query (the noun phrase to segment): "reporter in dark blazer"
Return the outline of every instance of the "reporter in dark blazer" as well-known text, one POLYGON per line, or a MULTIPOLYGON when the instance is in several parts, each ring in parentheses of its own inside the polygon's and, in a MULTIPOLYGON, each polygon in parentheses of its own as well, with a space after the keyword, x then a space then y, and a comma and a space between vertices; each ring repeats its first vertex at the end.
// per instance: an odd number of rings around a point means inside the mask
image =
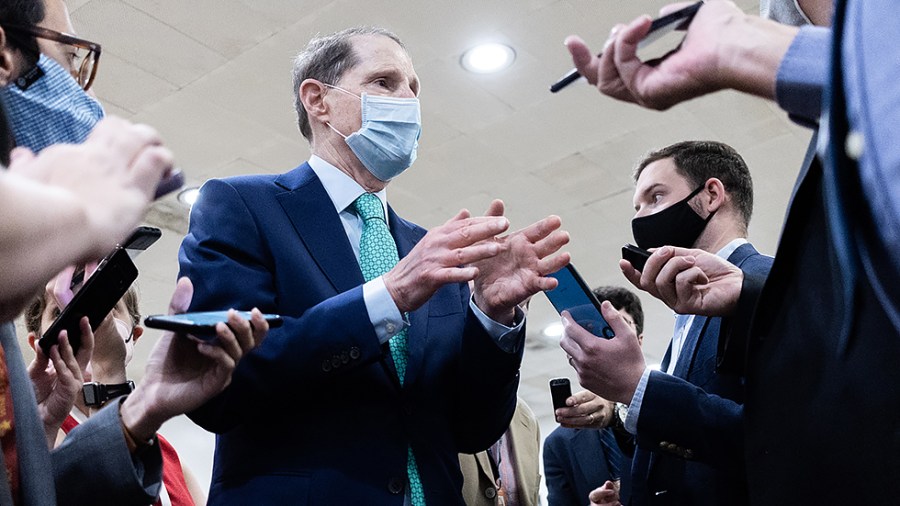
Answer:
MULTIPOLYGON (((696 315, 678 315, 675 332, 659 372, 646 368, 636 340, 625 335, 609 340, 587 340, 578 327, 569 324, 561 344, 571 356, 583 386, 601 395, 629 405, 623 427, 637 437, 627 496, 620 499, 626 504, 740 505, 747 502, 747 488, 743 470, 741 426, 743 387, 742 378, 715 373, 720 321, 696 315)), ((637 245, 650 249, 664 246, 693 247, 700 254, 727 259, 731 266, 759 275, 766 275, 773 259, 759 254, 745 239, 753 204, 752 182, 745 162, 732 148, 717 142, 686 141, 652 152, 636 168, 635 215, 632 226, 637 245)), ((640 276, 627 261, 622 261, 623 271, 633 283, 640 276)), ((644 268, 649 274, 659 268, 652 257, 644 268)))

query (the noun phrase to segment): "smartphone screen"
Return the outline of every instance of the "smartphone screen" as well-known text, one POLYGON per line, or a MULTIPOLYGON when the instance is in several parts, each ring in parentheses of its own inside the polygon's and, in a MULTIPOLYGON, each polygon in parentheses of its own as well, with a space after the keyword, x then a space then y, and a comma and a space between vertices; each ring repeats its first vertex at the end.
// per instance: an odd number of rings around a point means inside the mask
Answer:
POLYGON ((591 333, 602 338, 612 338, 615 334, 600 312, 600 303, 577 272, 572 264, 568 264, 565 268, 547 276, 555 278, 559 281, 557 288, 544 292, 557 312, 568 311, 576 322, 591 333))
MULTIPOLYGON (((228 311, 210 311, 204 312, 187 313, 172 315, 154 315, 146 317, 144 322, 147 327, 172 331, 184 334, 188 334, 206 340, 210 340, 216 338, 216 324, 221 323, 227 323, 228 311)), ((283 325, 283 320, 279 315, 263 314, 271 329, 283 325)), ((251 313, 247 311, 238 311, 239 316, 247 320, 251 320, 251 313)))

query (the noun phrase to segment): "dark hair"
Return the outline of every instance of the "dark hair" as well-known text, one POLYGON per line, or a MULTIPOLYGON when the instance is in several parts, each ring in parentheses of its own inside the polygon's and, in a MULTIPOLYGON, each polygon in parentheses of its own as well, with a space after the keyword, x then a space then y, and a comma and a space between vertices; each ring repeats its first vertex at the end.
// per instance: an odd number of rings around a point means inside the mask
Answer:
POLYGON ((693 189, 700 187, 709 179, 715 177, 723 183, 725 190, 732 196, 734 203, 742 218, 745 230, 749 224, 753 208, 753 187, 749 169, 741 156, 731 147, 723 143, 712 141, 685 141, 651 152, 643 158, 635 169, 633 177, 636 182, 645 168, 650 164, 663 159, 672 158, 679 174, 686 178, 693 189))
POLYGON ((13 29, 7 29, 7 25, 30 26, 37 26, 45 18, 45 8, 43 0, 3 0, 0 4, 0 25, 4 30, 6 37, 6 43, 10 48, 17 49, 22 53, 29 64, 35 65, 40 55, 40 51, 36 39, 33 35, 24 33, 13 29))
MULTIPOLYGON (((42 317, 47 305, 47 293, 42 291, 29 305, 24 312, 24 322, 27 330, 34 333, 39 336, 42 334, 42 317)), ((141 315, 139 308, 137 286, 133 283, 123 297, 127 309, 134 325, 140 324, 141 315)))
POLYGON ((318 36, 312 39, 305 48, 295 57, 292 71, 293 79, 294 106, 298 116, 298 125, 301 132, 307 140, 312 141, 312 132, 307 113, 302 103, 299 88, 302 82, 307 79, 315 79, 323 83, 333 85, 337 84, 346 72, 356 66, 359 62, 351 41, 353 37, 365 35, 381 35, 392 39, 405 51, 405 47, 397 35, 387 30, 376 27, 353 27, 325 36, 318 36))
POLYGON ((644 322, 644 316, 641 303, 639 297, 633 292, 624 287, 609 285, 611 286, 599 286, 591 290, 601 303, 607 299, 618 310, 623 310, 633 317, 638 336, 642 334, 644 322))

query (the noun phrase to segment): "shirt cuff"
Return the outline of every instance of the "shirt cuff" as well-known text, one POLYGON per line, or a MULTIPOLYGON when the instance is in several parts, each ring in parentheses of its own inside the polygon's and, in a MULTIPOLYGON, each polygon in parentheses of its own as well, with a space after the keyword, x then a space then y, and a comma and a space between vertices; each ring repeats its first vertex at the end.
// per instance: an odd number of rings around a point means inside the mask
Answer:
POLYGON ((831 46, 831 29, 807 26, 801 28, 784 57, 779 67, 776 79, 776 99, 780 107, 790 114, 792 119, 806 126, 815 126, 822 112, 823 91, 827 81, 830 58, 829 53, 831 46))
POLYGON ((520 332, 523 327, 525 319, 524 311, 520 307, 516 306, 514 320, 516 323, 514 327, 509 327, 493 320, 484 313, 474 302, 474 297, 471 297, 469 305, 476 317, 490 337, 493 339, 500 349, 507 353, 515 353, 519 350, 524 338, 524 332, 520 332))
POLYGON ((626 431, 633 435, 637 435, 637 425, 643 398, 652 368, 646 367, 636 389, 628 410, 624 424, 626 431))
POLYGON ((369 317, 378 339, 381 344, 386 343, 389 339, 409 326, 405 316, 401 314, 383 281, 383 277, 379 276, 363 285, 363 296, 369 317))

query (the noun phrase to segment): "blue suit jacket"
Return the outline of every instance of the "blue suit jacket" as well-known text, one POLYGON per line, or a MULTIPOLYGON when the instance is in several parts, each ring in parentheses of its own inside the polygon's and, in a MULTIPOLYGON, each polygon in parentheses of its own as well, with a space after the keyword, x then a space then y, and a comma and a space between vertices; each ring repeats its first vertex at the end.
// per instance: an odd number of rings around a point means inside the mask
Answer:
POLYGON ((548 491, 548 506, 583 506, 589 502, 588 497, 589 493, 609 480, 614 479, 609 459, 614 459, 619 469, 623 469, 624 457, 619 449, 611 429, 595 430, 558 427, 544 440, 543 459, 548 491))
MULTIPOLYGON (((673 376, 656 371, 651 373, 643 399, 637 427, 637 447, 632 465, 631 504, 739 505, 747 502, 746 481, 744 477, 742 424, 743 382, 740 376, 715 372, 721 318, 695 317, 682 347, 673 376)), ((764 276, 770 271, 773 258, 759 254, 749 243, 736 249, 727 259, 747 273, 764 276)))
POLYGON ((801 174, 782 234, 769 280, 745 278, 738 310, 734 316, 735 345, 742 342, 739 330, 750 330, 745 417, 747 474, 753 504, 895 504, 900 494, 900 348, 900 290, 897 246, 900 158, 897 128, 900 123, 900 91, 897 62, 900 55, 900 37, 895 30, 883 30, 885 19, 892 19, 897 4, 888 0, 838 0, 835 7, 834 32, 812 28, 801 29, 780 67, 777 86, 780 105, 795 116, 813 123, 825 109, 829 121, 820 124, 820 144, 829 148, 828 154, 812 161, 808 171, 801 174), (835 248, 834 237, 848 238, 858 257, 852 288, 835 248), (841 207, 828 197, 827 182, 837 173, 845 199, 841 207), (844 152, 850 131, 863 135, 863 149, 855 154, 844 152), (846 230, 835 229, 829 213, 841 214, 849 226, 846 230), (822 477, 840 477, 840 482, 852 486, 829 486, 822 477))
MULTIPOLYGON (((335 208, 313 170, 306 164, 284 174, 239 177, 206 182, 192 210, 190 230, 180 252, 181 274, 191 278, 195 288, 191 311, 254 307, 286 317, 283 327, 271 330, 263 344, 240 362, 229 389, 191 416, 198 424, 218 434, 209 504, 403 504, 408 445, 414 450, 429 505, 462 503, 457 453, 483 451, 503 434, 513 414, 521 353, 503 353, 470 311, 467 284, 444 285, 425 305, 409 314, 409 362, 404 388, 399 387, 387 347, 379 343, 367 312, 362 293, 363 277, 335 208)), ((402 259, 424 235, 426 231, 400 218, 389 208, 389 222, 402 259)))

